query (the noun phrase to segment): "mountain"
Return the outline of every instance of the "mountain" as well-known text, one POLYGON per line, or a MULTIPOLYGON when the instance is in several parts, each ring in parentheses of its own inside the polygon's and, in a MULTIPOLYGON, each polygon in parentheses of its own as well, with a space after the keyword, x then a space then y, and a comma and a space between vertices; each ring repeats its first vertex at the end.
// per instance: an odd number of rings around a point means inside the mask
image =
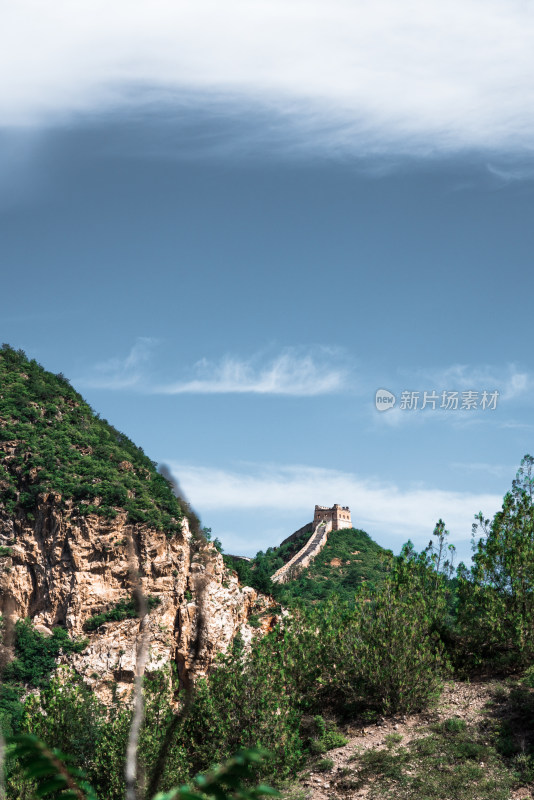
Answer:
POLYGON ((241 582, 254 587, 260 591, 272 593, 279 602, 290 604, 296 600, 317 601, 335 593, 349 600, 364 581, 371 585, 379 584, 383 576, 382 558, 389 552, 373 541, 365 531, 353 528, 331 531, 323 548, 307 567, 284 584, 273 584, 269 578, 302 548, 314 533, 310 523, 282 542, 280 546, 261 551, 251 561, 245 561, 232 556, 225 556, 226 563, 238 573, 241 582))
POLYGON ((173 493, 169 482, 157 472, 156 465, 124 435, 94 412, 63 376, 47 372, 33 360, 28 360, 22 352, 3 346, 0 356, 0 484, 4 509, 9 514, 22 514, 30 520, 34 517, 40 495, 51 492, 60 493, 63 506, 69 500, 71 513, 81 516, 94 515, 109 520, 117 517, 119 508, 126 513, 128 523, 144 523, 172 535, 179 532, 184 512, 173 493))
POLYGON ((5 617, 31 618, 40 636, 51 638, 58 626, 72 637, 86 636, 87 643, 82 653, 73 653, 67 658, 103 696, 111 683, 119 693, 129 690, 133 678, 140 624, 132 601, 132 578, 136 572, 151 609, 147 619, 150 643, 149 671, 174 662, 183 683, 206 671, 217 653, 226 650, 237 633, 249 640, 253 632, 247 621, 268 609, 270 603, 251 588, 241 587, 234 573, 228 571, 215 547, 202 535, 196 518, 174 494, 171 485, 142 450, 93 411, 62 375, 51 374, 21 352, 4 345, 0 350, 0 610, 5 617))

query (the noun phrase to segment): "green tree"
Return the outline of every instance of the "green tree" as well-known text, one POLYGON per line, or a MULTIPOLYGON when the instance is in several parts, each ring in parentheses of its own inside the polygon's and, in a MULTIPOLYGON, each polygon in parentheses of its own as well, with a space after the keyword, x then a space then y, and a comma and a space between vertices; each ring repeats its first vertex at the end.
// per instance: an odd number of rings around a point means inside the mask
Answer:
POLYGON ((534 656, 534 529, 533 481, 532 475, 533 459, 527 454, 522 461, 511 491, 505 495, 502 508, 490 522, 480 511, 473 526, 473 565, 469 570, 462 564, 459 570, 459 628, 463 644, 463 657, 468 664, 475 666, 483 664, 514 668, 530 664, 534 656))

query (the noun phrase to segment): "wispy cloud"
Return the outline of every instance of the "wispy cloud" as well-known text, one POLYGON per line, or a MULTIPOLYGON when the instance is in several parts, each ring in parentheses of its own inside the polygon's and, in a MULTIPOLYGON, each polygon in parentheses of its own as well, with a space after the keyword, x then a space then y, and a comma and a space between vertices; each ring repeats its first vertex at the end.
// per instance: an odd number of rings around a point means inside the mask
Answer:
POLYGON ((496 180, 497 185, 507 185, 515 182, 534 179, 534 169, 532 165, 528 163, 524 164, 518 164, 506 165, 505 162, 502 166, 500 165, 487 164, 488 173, 496 180))
POLYGON ((533 424, 520 421, 511 419, 513 420, 508 420, 501 423, 501 428, 514 429, 518 429, 531 430, 534 428, 533 424))
POLYGON ((312 396, 342 391, 347 385, 348 375, 344 367, 332 365, 332 352, 319 350, 313 354, 300 352, 296 350, 287 350, 267 363, 260 363, 258 358, 244 360, 226 355, 218 364, 204 359, 195 365, 194 370, 197 376, 191 380, 161 385, 154 388, 153 392, 167 394, 182 394, 186 393, 219 394, 239 393, 299 396, 312 396))
POLYGON ((247 3, 240 0, 198 0, 194 3, 153 0, 150 4, 134 1, 75 0, 71 2, 20 0, 4 9, 0 37, 0 67, 2 74, 14 76, 4 87, 0 104, 1 125, 38 125, 86 113, 149 103, 151 115, 157 107, 198 104, 199 108, 226 107, 267 112, 277 137, 281 128, 296 142, 362 153, 399 152, 424 155, 477 148, 531 154, 534 128, 534 12, 532 4, 511 0, 451 0, 447 3, 430 3, 426 0, 376 0, 372 4, 361 0, 273 0, 267 3, 247 3))
POLYGON ((532 390, 533 384, 532 374, 511 363, 499 368, 495 366, 487 365, 477 366, 462 364, 454 364, 444 369, 428 372, 428 379, 432 379, 438 389, 455 390, 474 390, 481 391, 485 389, 489 391, 497 390, 501 400, 514 400, 525 395, 532 390))
POLYGON ((455 462, 451 463, 451 469, 471 473, 482 472, 497 477, 508 478, 510 482, 514 478, 517 471, 517 466, 506 465, 483 462, 455 462))
POLYGON ((126 356, 122 358, 113 357, 95 365, 90 374, 76 381, 79 385, 100 389, 120 390, 138 388, 145 382, 145 368, 150 359, 154 347, 158 340, 150 337, 139 337, 126 356))
POLYGON ((203 359, 184 371, 192 373, 187 379, 159 382, 152 380, 146 369, 157 340, 149 338, 139 338, 125 358, 113 358, 97 365, 84 379, 76 382, 82 385, 113 390, 131 389, 145 393, 170 395, 189 394, 241 394, 282 395, 298 397, 324 395, 343 391, 349 387, 349 372, 343 352, 332 348, 316 347, 311 349, 287 348, 275 357, 267 360, 263 353, 247 359, 226 355, 216 362, 203 359))
POLYGON ((353 524, 369 531, 380 530, 403 541, 411 537, 417 540, 430 535, 439 517, 444 518, 451 533, 451 540, 460 541, 470 537, 474 515, 481 510, 489 516, 501 507, 502 497, 488 493, 459 492, 417 487, 405 489, 382 481, 365 479, 355 474, 332 470, 299 465, 283 466, 277 465, 247 464, 240 470, 226 470, 169 462, 191 500, 202 513, 207 511, 276 509, 282 511, 302 510, 303 524, 311 518, 315 503, 330 505, 337 502, 351 506, 353 524))

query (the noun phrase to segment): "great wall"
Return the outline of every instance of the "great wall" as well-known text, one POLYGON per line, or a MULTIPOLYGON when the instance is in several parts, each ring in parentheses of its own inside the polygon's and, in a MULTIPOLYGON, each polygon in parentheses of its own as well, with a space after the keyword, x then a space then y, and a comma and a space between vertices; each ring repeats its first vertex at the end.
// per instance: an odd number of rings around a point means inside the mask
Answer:
POLYGON ((314 521, 298 531, 286 540, 287 541, 304 531, 311 529, 313 533, 303 547, 285 564, 270 577, 273 582, 283 583, 293 578, 313 560, 323 548, 327 541, 329 532, 346 528, 352 528, 350 508, 336 504, 331 507, 315 506, 314 521))

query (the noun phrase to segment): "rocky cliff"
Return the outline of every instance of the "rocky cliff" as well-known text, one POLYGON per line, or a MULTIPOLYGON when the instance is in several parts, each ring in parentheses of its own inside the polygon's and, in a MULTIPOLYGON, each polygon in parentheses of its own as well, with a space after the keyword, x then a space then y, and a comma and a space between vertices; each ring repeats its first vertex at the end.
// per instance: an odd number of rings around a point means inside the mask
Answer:
POLYGON ((247 641, 254 631, 246 622, 252 613, 268 613, 269 601, 248 587, 241 587, 234 573, 227 571, 220 555, 209 542, 193 538, 185 518, 181 533, 169 538, 162 532, 140 525, 127 523, 124 512, 110 522, 93 515, 81 517, 60 508, 60 495, 48 494, 39 499, 35 521, 30 522, 23 517, 12 518, 0 513, 0 567, 0 611, 8 611, 16 617, 30 617, 39 630, 46 634, 53 626, 62 625, 74 636, 84 635, 90 641, 83 653, 69 656, 69 661, 103 697, 113 688, 120 694, 128 690, 134 676, 136 652, 139 635, 139 622, 136 618, 105 622, 95 631, 85 632, 84 627, 91 617, 114 607, 118 601, 131 597, 130 571, 132 560, 128 543, 133 541, 135 565, 144 594, 160 601, 149 614, 149 671, 175 662, 182 685, 206 672, 217 654, 225 651, 238 631, 247 641))
POLYGON ((0 350, 0 611, 18 618, 29 617, 44 635, 54 626, 64 626, 71 635, 88 637, 88 645, 82 653, 69 656, 70 662, 101 695, 128 691, 134 675, 140 620, 133 618, 106 621, 94 630, 87 630, 89 620, 98 614, 109 612, 132 597, 132 574, 136 572, 144 594, 153 600, 148 618, 149 644, 148 672, 174 662, 183 685, 207 671, 218 652, 224 652, 238 632, 250 640, 254 630, 246 623, 252 613, 266 612, 264 625, 269 626, 269 601, 250 588, 240 586, 235 573, 227 569, 215 547, 203 537, 196 524, 192 534, 185 511, 171 491, 171 486, 142 451, 105 421, 99 419, 62 376, 52 376, 22 354, 5 347, 0 350))

